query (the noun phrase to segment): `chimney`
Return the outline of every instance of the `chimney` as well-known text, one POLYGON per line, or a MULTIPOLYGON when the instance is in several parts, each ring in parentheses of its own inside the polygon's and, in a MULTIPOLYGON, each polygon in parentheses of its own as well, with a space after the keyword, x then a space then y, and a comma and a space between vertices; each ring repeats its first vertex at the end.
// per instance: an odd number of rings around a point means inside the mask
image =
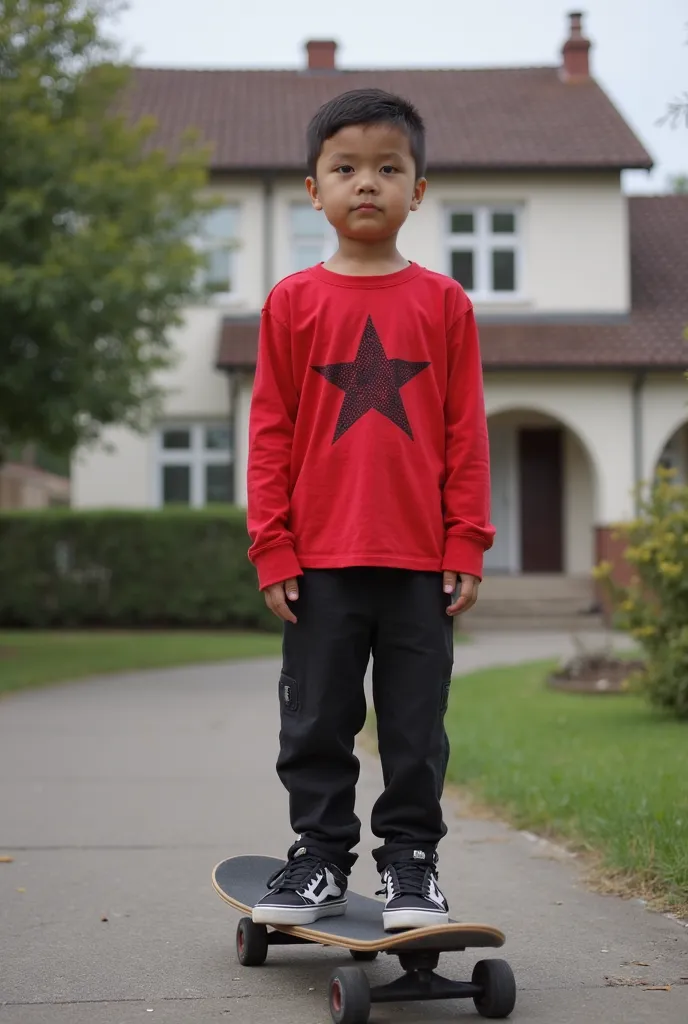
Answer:
POLYGON ((332 71, 336 70, 336 63, 335 58, 337 47, 337 42, 330 40, 311 40, 306 43, 309 71, 332 71))
POLYGON ((591 47, 591 42, 583 34, 582 22, 583 14, 579 12, 573 12, 569 14, 570 24, 570 34, 563 47, 562 53, 563 57, 561 76, 565 82, 582 82, 590 80, 590 69, 589 54, 591 47))

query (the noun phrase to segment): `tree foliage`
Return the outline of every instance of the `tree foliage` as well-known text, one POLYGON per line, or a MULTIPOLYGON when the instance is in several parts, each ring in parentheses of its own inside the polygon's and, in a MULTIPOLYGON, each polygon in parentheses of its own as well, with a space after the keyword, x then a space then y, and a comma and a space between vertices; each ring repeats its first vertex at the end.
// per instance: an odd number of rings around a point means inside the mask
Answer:
POLYGON ((108 0, 0 0, 0 421, 0 458, 9 443, 39 442, 56 452, 65 452, 97 435, 102 425, 124 423, 141 428, 160 395, 155 372, 171 362, 170 329, 180 322, 182 307, 196 295, 200 255, 189 241, 207 204, 199 195, 206 180, 207 157, 190 138, 181 142, 173 161, 150 144, 153 122, 133 124, 126 116, 126 92, 129 72, 102 28, 114 5, 108 0))

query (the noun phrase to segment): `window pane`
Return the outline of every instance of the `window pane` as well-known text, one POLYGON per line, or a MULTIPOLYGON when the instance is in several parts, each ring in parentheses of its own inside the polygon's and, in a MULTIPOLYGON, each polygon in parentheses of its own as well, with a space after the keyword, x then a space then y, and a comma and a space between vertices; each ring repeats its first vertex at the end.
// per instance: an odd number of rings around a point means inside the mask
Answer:
POLYGON ((206 466, 205 473, 206 481, 206 503, 231 503, 233 499, 233 471, 230 463, 206 466))
POLYGON ((232 291, 231 271, 233 251, 222 248, 210 250, 207 254, 207 283, 212 291, 227 293, 232 291))
POLYGON ((516 229, 516 219, 514 213, 502 212, 496 212, 492 214, 492 232, 497 233, 514 234, 516 229))
POLYGON ((230 448, 230 431, 228 426, 218 426, 214 427, 207 427, 205 431, 205 448, 208 450, 215 450, 228 451, 230 448))
POLYGON ((493 291, 498 292, 511 292, 515 291, 515 254, 513 250, 494 250, 492 254, 493 276, 493 291))
POLYGON ((293 236, 300 236, 324 238, 327 229, 328 223, 322 211, 317 211, 308 203, 292 204, 290 211, 291 217, 291 232, 293 236))
POLYGON ((294 272, 312 267, 323 260, 324 248, 324 244, 299 243, 295 243, 293 247, 293 255, 292 259, 294 272))
POLYGON ((472 251, 456 251, 452 253, 452 277, 460 283, 467 291, 471 291, 475 289, 474 274, 474 255, 472 251))
POLYGON ((186 465, 168 465, 162 467, 162 488, 163 504, 181 504, 188 505, 190 501, 190 467, 186 465))
POLYGON ((168 429, 163 431, 163 448, 169 450, 188 450, 190 447, 190 430, 181 428, 183 429, 168 429))
POLYGON ((474 234, 474 214, 469 212, 462 213, 454 213, 451 217, 451 232, 454 234, 474 234))
POLYGON ((237 228, 238 211, 236 206, 233 205, 221 207, 209 213, 205 219, 204 226, 204 234, 207 238, 224 240, 236 238, 237 228))

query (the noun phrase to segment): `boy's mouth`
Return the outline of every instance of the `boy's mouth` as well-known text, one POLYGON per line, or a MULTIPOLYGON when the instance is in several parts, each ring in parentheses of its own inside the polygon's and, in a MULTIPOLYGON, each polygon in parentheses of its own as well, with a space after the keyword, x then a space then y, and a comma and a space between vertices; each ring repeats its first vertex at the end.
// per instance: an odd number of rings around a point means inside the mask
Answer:
POLYGON ((358 205, 355 209, 358 210, 379 211, 379 207, 373 203, 369 202, 365 202, 358 205))

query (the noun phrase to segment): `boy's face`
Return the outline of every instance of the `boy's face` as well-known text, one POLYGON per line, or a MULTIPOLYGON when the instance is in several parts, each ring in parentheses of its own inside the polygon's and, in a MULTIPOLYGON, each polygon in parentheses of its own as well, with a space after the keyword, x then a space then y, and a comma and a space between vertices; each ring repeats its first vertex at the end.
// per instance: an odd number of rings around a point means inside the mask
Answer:
POLYGON ((377 242, 396 234, 411 211, 418 209, 426 189, 426 179, 417 179, 414 161, 406 133, 392 124, 353 125, 342 129, 324 143, 317 165, 316 178, 309 177, 306 183, 314 208, 323 211, 339 235, 357 240, 377 242))

